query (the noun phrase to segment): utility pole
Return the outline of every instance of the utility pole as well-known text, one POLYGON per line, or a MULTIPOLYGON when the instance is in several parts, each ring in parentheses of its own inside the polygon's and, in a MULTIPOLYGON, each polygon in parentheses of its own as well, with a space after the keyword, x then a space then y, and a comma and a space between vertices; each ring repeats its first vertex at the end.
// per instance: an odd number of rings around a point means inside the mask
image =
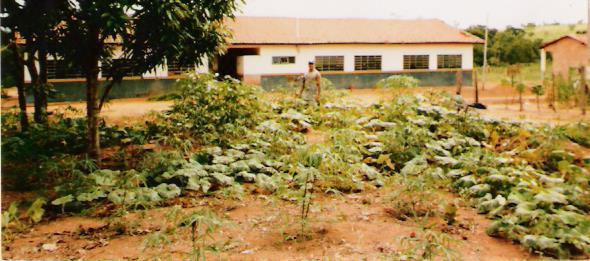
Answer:
POLYGON ((587 40, 587 58, 589 59, 586 64, 586 66, 582 66, 580 70, 581 76, 581 85, 580 83, 581 91, 581 104, 580 104, 582 112, 582 115, 586 115, 586 104, 588 100, 588 96, 590 93, 589 87, 587 81, 587 66, 590 66, 590 0, 588 0, 588 7, 587 5, 588 17, 586 34, 587 40))
POLYGON ((487 16, 486 18, 485 34, 484 47, 484 57, 483 66, 482 85, 482 91, 484 91, 487 77, 487 68, 488 64, 487 59, 488 39, 488 24, 489 22, 487 16))

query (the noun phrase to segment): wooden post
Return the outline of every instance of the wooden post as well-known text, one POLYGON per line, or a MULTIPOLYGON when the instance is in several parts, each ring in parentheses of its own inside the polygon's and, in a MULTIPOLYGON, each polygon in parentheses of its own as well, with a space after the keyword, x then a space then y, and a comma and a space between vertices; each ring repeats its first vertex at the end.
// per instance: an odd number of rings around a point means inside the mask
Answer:
POLYGON ((557 106, 556 102, 557 98, 556 83, 556 79, 555 74, 552 73, 551 88, 552 93, 551 97, 550 106, 555 113, 556 111, 557 106))
POLYGON ((541 84, 544 84, 544 81, 545 77, 544 77, 546 69, 546 51, 545 49, 541 49, 540 52, 540 76, 541 84))
POLYGON ((474 70, 474 79, 475 95, 475 103, 479 103, 479 96, 478 79, 477 72, 478 71, 474 70))
POLYGON ((456 94, 461 95, 462 89, 463 79, 463 75, 461 70, 458 70, 456 73, 456 85, 457 89, 456 90, 456 94))
POLYGON ((582 65, 579 69, 580 77, 580 88, 579 93, 580 91, 579 99, 579 103, 582 114, 582 115, 586 115, 587 92, 588 86, 587 87, 586 75, 586 67, 582 65))

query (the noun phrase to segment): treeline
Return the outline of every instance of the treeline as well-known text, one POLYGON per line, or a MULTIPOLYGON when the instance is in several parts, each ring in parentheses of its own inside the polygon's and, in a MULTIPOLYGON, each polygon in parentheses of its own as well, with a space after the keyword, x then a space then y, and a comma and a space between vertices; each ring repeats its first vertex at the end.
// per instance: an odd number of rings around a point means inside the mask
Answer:
MULTIPOLYGON (((542 39, 531 39, 523 28, 508 27, 502 31, 495 29, 489 29, 488 36, 488 64, 493 66, 511 64, 538 62, 540 55, 539 50, 543 42, 542 39)), ((474 63, 479 66, 483 66, 483 59, 484 45, 476 45, 474 51, 474 63)), ((469 27, 466 31, 485 40, 485 26, 481 25, 469 27)))

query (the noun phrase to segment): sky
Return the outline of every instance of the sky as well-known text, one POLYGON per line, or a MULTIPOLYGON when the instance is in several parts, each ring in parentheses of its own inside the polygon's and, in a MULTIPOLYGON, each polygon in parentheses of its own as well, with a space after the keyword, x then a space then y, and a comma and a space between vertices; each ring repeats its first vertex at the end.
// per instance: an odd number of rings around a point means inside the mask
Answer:
POLYGON ((435 18, 440 19, 451 25, 463 28, 477 24, 487 24, 491 27, 500 29, 509 26, 521 26, 530 22, 538 24, 559 22, 565 24, 576 23, 580 21, 587 21, 588 13, 587 0, 246 0, 240 15, 255 16, 277 16, 310 18, 387 18, 402 19, 435 18))

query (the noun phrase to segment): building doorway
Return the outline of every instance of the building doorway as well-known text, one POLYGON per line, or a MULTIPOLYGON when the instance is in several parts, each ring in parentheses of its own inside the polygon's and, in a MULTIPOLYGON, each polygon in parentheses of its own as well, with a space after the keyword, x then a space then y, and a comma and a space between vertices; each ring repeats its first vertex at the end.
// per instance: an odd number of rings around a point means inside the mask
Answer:
POLYGON ((220 76, 224 76, 228 75, 232 77, 237 79, 241 79, 243 75, 239 75, 237 70, 238 68, 237 62, 239 56, 252 55, 259 55, 259 48, 238 48, 232 47, 228 48, 227 52, 223 55, 217 56, 216 60, 216 64, 214 66, 213 71, 217 72, 220 76))

